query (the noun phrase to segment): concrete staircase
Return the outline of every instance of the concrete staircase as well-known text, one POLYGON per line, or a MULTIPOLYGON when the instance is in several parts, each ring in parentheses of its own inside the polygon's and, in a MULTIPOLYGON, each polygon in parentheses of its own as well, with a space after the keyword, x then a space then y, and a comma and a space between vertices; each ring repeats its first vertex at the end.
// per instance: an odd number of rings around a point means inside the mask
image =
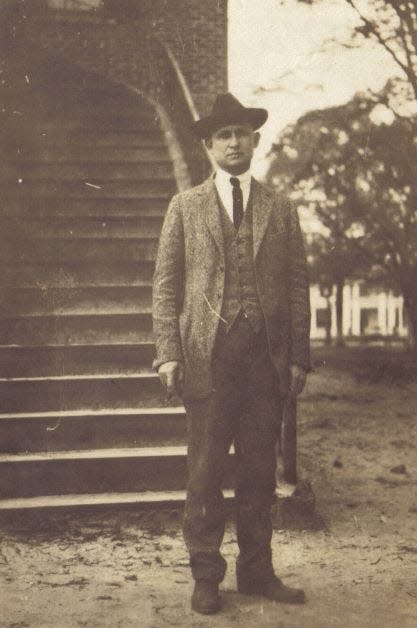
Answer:
POLYGON ((7 269, 0 325, 0 509, 82 505, 182 501, 186 479, 185 444, 185 416, 179 400, 169 406, 155 374, 149 370, 154 352, 151 331, 151 283, 159 231, 169 198, 176 188, 171 161, 155 111, 148 103, 119 86, 110 85, 97 77, 66 68, 64 72, 40 73, 31 90, 32 107, 23 112, 31 129, 30 140, 23 137, 10 153, 10 170, 6 183, 14 201, 3 210, 6 228, 11 219, 10 242, 2 256, 2 266, 7 269))

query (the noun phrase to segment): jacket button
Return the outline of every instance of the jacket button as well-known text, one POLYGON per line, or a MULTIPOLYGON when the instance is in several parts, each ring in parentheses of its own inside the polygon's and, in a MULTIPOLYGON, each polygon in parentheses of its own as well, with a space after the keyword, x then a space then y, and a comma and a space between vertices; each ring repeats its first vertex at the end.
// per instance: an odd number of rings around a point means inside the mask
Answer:
POLYGON ((222 266, 219 268, 220 272, 224 272, 225 268, 222 266))

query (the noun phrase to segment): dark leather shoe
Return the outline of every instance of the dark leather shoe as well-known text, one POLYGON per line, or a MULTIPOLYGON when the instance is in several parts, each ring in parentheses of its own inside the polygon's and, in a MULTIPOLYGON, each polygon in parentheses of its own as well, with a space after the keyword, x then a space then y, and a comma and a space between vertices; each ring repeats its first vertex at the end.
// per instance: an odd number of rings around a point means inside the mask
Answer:
POLYGON ((215 582, 203 580, 197 580, 195 585, 191 600, 191 606, 193 610, 201 614, 213 614, 220 610, 221 604, 221 600, 218 594, 218 584, 215 582))
POLYGON ((238 579, 238 591, 243 594, 250 595, 261 595, 271 600, 283 603, 296 604, 301 604, 305 602, 305 594, 303 590, 289 587, 283 584, 279 577, 273 576, 274 577, 267 580, 268 581, 256 582, 246 581, 242 579, 238 579))

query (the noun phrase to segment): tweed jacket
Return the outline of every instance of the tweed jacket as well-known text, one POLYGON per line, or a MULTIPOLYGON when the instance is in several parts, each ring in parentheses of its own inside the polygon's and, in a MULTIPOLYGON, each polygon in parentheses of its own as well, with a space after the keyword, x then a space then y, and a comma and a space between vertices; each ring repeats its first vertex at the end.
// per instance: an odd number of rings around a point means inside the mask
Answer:
MULTIPOLYGON (((154 277, 153 294, 153 326, 156 345, 156 358, 153 365, 156 370, 164 362, 178 360, 184 363, 184 400, 204 398, 212 391, 211 367, 212 355, 222 307, 225 271, 224 245, 219 204, 213 178, 211 177, 200 185, 174 196, 169 206, 161 233, 154 277)), ((282 395, 287 394, 289 383, 289 367, 292 363, 309 370, 309 339, 310 319, 309 286, 305 253, 297 214, 287 202, 252 178, 251 187, 251 199, 253 211, 253 251, 256 282, 259 300, 264 317, 271 359, 277 371, 282 395)))

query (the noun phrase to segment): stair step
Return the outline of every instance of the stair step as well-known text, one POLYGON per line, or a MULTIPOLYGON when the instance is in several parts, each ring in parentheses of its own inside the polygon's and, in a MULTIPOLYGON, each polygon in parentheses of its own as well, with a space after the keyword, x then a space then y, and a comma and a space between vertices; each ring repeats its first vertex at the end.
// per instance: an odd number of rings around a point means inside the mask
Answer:
POLYGON ((74 85, 59 77, 59 84, 54 82, 52 85, 52 90, 55 85, 61 96, 62 102, 69 102, 72 108, 77 102, 83 107, 97 108, 98 111, 102 110, 109 111, 136 111, 137 117, 147 117, 154 120, 156 115, 154 107, 145 100, 137 95, 132 93, 122 85, 117 85, 109 86, 104 83, 95 85, 90 84, 87 82, 75 84, 79 81, 79 77, 74 78, 74 85))
POLYGON ((24 181, 31 181, 49 179, 59 182, 66 181, 98 179, 105 180, 142 180, 146 181, 150 179, 167 180, 173 180, 172 164, 168 161, 162 162, 125 162, 99 163, 95 161, 73 162, 27 162, 21 160, 15 164, 16 171, 21 173, 24 181))
POLYGON ((56 99, 54 103, 48 105, 48 116, 38 119, 34 125, 34 129, 43 129, 53 133, 62 129, 70 129, 75 128, 79 125, 105 133, 110 129, 129 128, 151 128, 161 133, 159 118, 155 110, 143 110, 137 107, 123 105, 123 98, 115 94, 119 101, 116 108, 111 108, 108 103, 102 101, 98 104, 90 101, 86 98, 80 99, 77 94, 75 99, 70 92, 67 99, 56 99))
POLYGON ((22 288, 13 293, 2 311, 8 311, 10 316, 16 315, 69 314, 76 314, 119 313, 123 314, 132 313, 141 313, 151 311, 152 301, 152 291, 151 286, 110 287, 106 286, 98 287, 89 286, 78 288, 22 288))
MULTIPOLYGON (((138 505, 142 508, 159 506, 157 507, 169 506, 182 506, 185 501, 186 493, 183 489, 183 491, 161 491, 157 492, 153 491, 116 493, 117 492, 92 494, 78 494, 56 495, 8 499, 0 499, 0 509, 4 516, 5 511, 28 511, 50 509, 59 509, 86 508, 108 506, 115 507, 115 506, 138 505)), ((232 495, 232 490, 223 491, 227 497, 232 495)))
POLYGON ((137 97, 133 100, 126 97, 126 93, 121 93, 123 88, 112 91, 98 89, 94 91, 82 90, 78 88, 71 89, 61 84, 55 84, 46 89, 56 90, 56 98, 48 100, 46 106, 49 119, 62 118, 67 122, 71 118, 78 119, 86 116, 117 124, 120 118, 125 118, 135 121, 144 121, 159 126, 159 118, 157 112, 151 107, 147 107, 143 101, 138 103, 137 97), (109 106, 112 100, 114 108, 109 106))
POLYGON ((42 346, 0 346, 0 378, 20 378, 49 377, 59 375, 102 375, 115 373, 128 374, 148 372, 154 358, 155 350, 152 342, 138 344, 93 344, 42 346))
POLYGON ((109 84, 104 78, 55 62, 44 71, 32 71, 30 87, 35 95, 33 113, 24 108, 24 121, 31 121, 33 134, 28 142, 15 140, 17 127, 7 132, 13 147, 9 153, 11 179, 2 183, 6 195, 14 194, 13 207, 4 223, 11 235, 7 260, 3 247, 2 276, 5 287, 0 332, 0 510, 96 504, 179 502, 186 484, 185 415, 180 399, 168 400, 156 374, 150 370, 154 353, 151 313, 151 287, 158 237, 169 200, 177 190, 171 161, 155 108, 121 86, 109 84))
POLYGON ((120 263, 151 261, 155 259, 157 251, 158 241, 156 237, 116 238, 112 237, 104 238, 85 237, 55 238, 45 238, 22 239, 19 243, 20 245, 19 258, 22 263, 35 263, 40 260, 47 264, 51 262, 61 264, 80 262, 86 264, 109 260, 116 260, 120 263))
POLYGON ((96 150, 103 147, 134 148, 142 148, 167 147, 160 131, 152 126, 149 129, 109 130, 102 134, 99 130, 92 130, 87 127, 85 128, 80 127, 68 133, 64 131, 59 135, 56 131, 49 133, 40 130, 36 138, 40 145, 42 151, 44 147, 59 146, 64 147, 68 146, 71 152, 73 146, 78 148, 85 147, 96 150))
POLYGON ((62 411, 58 413, 47 412, 16 414, 0 414, 0 453, 17 454, 21 452, 57 451, 129 447, 154 447, 164 445, 184 445, 186 441, 186 427, 185 412, 183 407, 163 408, 137 408, 120 410, 110 409, 78 412, 62 411))
POLYGON ((30 199, 33 195, 44 198, 59 197, 81 198, 86 199, 110 197, 115 199, 126 198, 142 199, 156 197, 169 197, 173 195, 176 189, 174 179, 153 179, 145 180, 131 179, 119 180, 91 178, 87 180, 73 181, 60 181, 53 179, 33 180, 26 178, 21 184, 17 180, 10 182, 21 194, 25 194, 30 199))
POLYGON ((0 345, 50 344, 117 343, 138 343, 151 341, 152 322, 150 312, 140 314, 99 314, 65 315, 53 315, 6 317, 1 320, 0 331, 0 345))
POLYGON ((106 216, 100 217, 76 216, 71 219, 66 215, 54 214, 50 215, 22 212, 14 217, 21 222, 20 231, 15 239, 32 249, 35 245, 37 239, 42 239, 42 245, 46 239, 56 239, 72 241, 88 238, 95 240, 100 239, 109 241, 113 240, 130 239, 148 241, 152 239, 157 240, 160 234, 163 220, 163 215, 146 217, 134 216, 106 216), (24 243, 24 239, 31 241, 24 243))
POLYGON ((12 266, 3 265, 3 278, 5 285, 26 287, 35 286, 44 288, 57 287, 108 286, 151 285, 155 264, 154 260, 143 261, 132 263, 121 263, 112 259, 104 260, 100 262, 90 262, 86 265, 82 259, 75 263, 64 263, 44 265, 36 261, 24 264, 18 261, 12 266))
MULTIPOLYGON (((19 510, 24 511, 65 508, 63 509, 101 507, 111 506, 112 510, 116 506, 124 506, 131 505, 140 506, 140 508, 169 506, 174 507, 182 506, 185 501, 186 494, 185 491, 146 491, 137 493, 137 492, 114 493, 52 495, 48 496, 8 499, 0 500, 0 511, 14 511, 19 510)), ((234 492, 228 488, 223 491, 224 496, 228 503, 232 501, 234 492)))
MULTIPOLYGON (((36 454, 12 455, 0 455, 0 498, 7 499, 63 494, 118 492, 167 491, 184 489, 187 480, 186 459, 186 447, 145 448, 119 448, 103 450, 70 451, 62 452, 44 452, 36 454)), ((233 484, 233 476, 234 456, 229 457, 224 486, 229 489, 233 484)))
MULTIPOLYGON (((82 410, 87 414, 93 410, 111 407, 115 409, 127 408, 166 407, 167 403, 166 393, 162 388, 157 375, 153 373, 141 373, 129 375, 115 374, 88 376, 72 376, 4 379, 0 380, 0 412, 4 414, 35 412, 54 412, 82 410)), ((176 400, 171 400, 174 405, 176 400)), ((180 403, 177 399, 176 406, 180 403)))
POLYGON ((19 215, 19 218, 24 221, 26 234, 36 237, 41 236, 46 237, 82 237, 105 238, 149 238, 147 237, 158 238, 162 227, 163 216, 116 216, 112 215, 103 217, 77 216, 69 217, 67 213, 63 216, 56 213, 48 216, 43 214, 36 215, 32 212, 19 215))
MULTIPOLYGON (((56 90, 65 101, 69 98, 86 99, 90 101, 95 101, 96 105, 108 104, 111 97, 117 97, 121 99, 121 103, 132 103, 140 106, 140 110, 153 112, 154 108, 146 100, 119 83, 110 82, 104 75, 94 72, 84 70, 71 63, 67 63, 62 59, 51 60, 48 64, 34 66, 33 75, 33 84, 43 89, 56 90)), ((36 21, 38 26, 44 25, 46 29, 50 28, 52 23, 61 23, 62 28, 66 28, 65 23, 80 25, 80 11, 63 9, 51 11, 44 15, 44 21, 39 15, 36 21)), ((104 21, 95 14, 83 12, 82 16, 84 20, 97 24, 104 21)))
POLYGON ((160 131, 160 120, 155 110, 143 109, 136 103, 125 103, 120 96, 114 95, 115 108, 112 110, 106 101, 94 102, 84 98, 80 98, 78 93, 69 91, 64 99, 61 92, 53 101, 46 103, 48 120, 38 120, 37 127, 45 126, 53 132, 59 130, 59 124, 63 127, 70 127, 81 121, 82 126, 101 124, 101 129, 105 132, 110 127, 118 128, 123 125, 133 126, 138 123, 141 128, 146 124, 160 131), (115 104, 118 97, 119 102, 115 104))
POLYGON ((89 163, 96 163, 98 168, 101 164, 108 166, 115 162, 132 163, 140 165, 149 164, 153 162, 170 163, 166 146, 162 139, 153 145, 148 145, 147 141, 145 146, 102 146, 99 151, 94 145, 81 147, 76 145, 64 145, 60 144, 56 145, 50 142, 43 142, 42 150, 34 152, 28 147, 23 149, 21 153, 23 159, 32 160, 36 159, 38 163, 52 162, 59 163, 76 162, 80 164, 89 163))
POLYGON ((141 217, 152 216, 163 216, 166 211, 170 197, 169 193, 157 194, 143 193, 140 198, 102 197, 104 198, 74 197, 59 198, 47 197, 41 197, 28 199, 25 203, 22 203, 21 213, 34 212, 41 212, 47 215, 58 215, 71 217, 78 216, 106 217, 111 216, 141 217))
POLYGON ((56 137, 67 136, 70 140, 86 132, 91 135, 99 135, 104 138, 107 134, 122 133, 144 134, 147 138, 151 133, 157 138, 161 139, 161 129, 157 118, 136 117, 122 113, 114 113, 110 111, 98 110, 94 108, 74 109, 68 106, 59 106, 50 112, 51 116, 48 120, 37 121, 32 128, 32 132, 37 135, 43 135, 47 137, 56 137))

